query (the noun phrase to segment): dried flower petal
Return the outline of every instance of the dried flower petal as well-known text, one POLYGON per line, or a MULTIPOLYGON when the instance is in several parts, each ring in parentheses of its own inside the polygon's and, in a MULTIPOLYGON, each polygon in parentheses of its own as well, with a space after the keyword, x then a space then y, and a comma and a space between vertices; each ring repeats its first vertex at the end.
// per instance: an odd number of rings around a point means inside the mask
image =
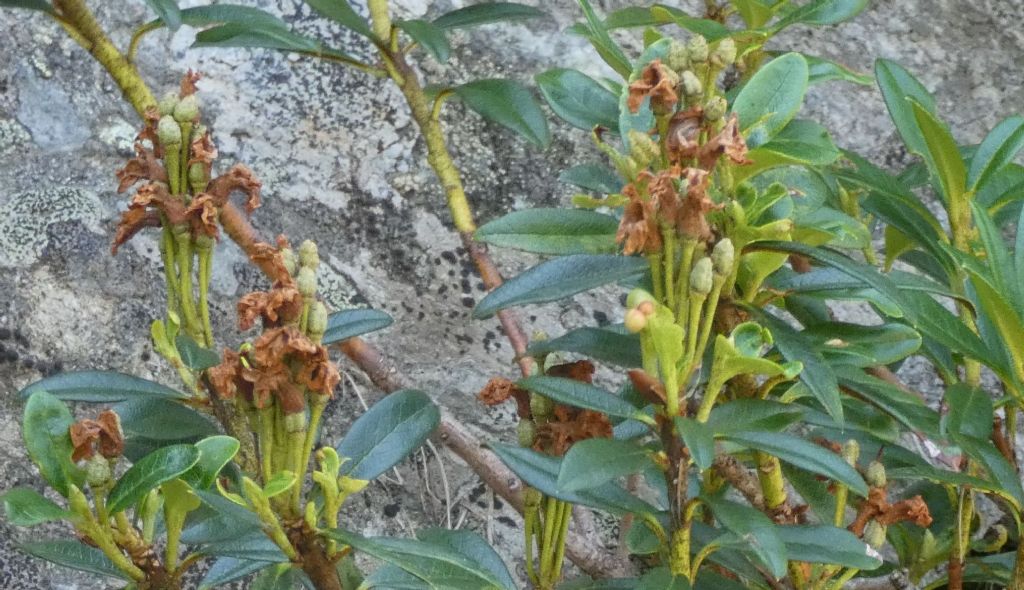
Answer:
POLYGON ((669 112, 679 102, 674 88, 678 82, 678 76, 658 60, 654 60, 643 69, 638 79, 629 85, 629 95, 627 99, 627 105, 631 113, 637 113, 645 98, 649 96, 651 100, 651 108, 656 112, 669 112))
POLYGON ((72 461, 76 462, 93 457, 98 449, 101 455, 108 459, 119 457, 124 451, 124 440, 119 417, 113 410, 105 410, 99 414, 96 420, 90 419, 84 419, 75 423, 70 427, 69 432, 73 448, 72 461))
POLYGON ((197 91, 196 83, 202 78, 201 74, 190 69, 189 69, 181 81, 180 90, 180 97, 183 98, 187 96, 195 94, 197 91))
POLYGON ((222 207, 227 201, 231 193, 235 191, 241 192, 247 196, 246 205, 246 211, 250 213, 260 206, 260 190, 262 185, 248 168, 240 164, 236 164, 226 173, 211 180, 207 187, 206 192, 212 195, 218 207, 222 207))

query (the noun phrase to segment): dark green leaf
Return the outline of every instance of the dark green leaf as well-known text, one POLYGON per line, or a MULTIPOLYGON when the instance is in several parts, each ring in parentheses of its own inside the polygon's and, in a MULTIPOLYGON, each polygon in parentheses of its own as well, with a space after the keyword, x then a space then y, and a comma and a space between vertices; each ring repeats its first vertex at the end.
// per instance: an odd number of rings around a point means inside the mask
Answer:
POLYGON ((200 452, 194 445, 173 445, 155 451, 136 463, 124 473, 111 490, 107 499, 107 505, 111 514, 125 510, 140 500, 153 489, 161 484, 177 477, 189 470, 199 460, 200 452))
POLYGON ((535 253, 559 255, 608 252, 617 250, 615 237, 619 222, 616 218, 589 210, 549 208, 533 208, 513 212, 490 222, 479 228, 475 235, 476 239, 497 246, 517 249, 535 253))
MULTIPOLYGON (((286 29, 287 25, 279 18, 267 12, 250 6, 230 4, 217 4, 187 8, 180 11, 182 22, 193 27, 204 27, 209 25, 233 23, 264 28, 279 28, 286 29)), ((148 27, 155 23, 148 23, 148 27)))
POLYGON ((546 13, 534 7, 512 2, 483 2, 449 12, 442 15, 433 21, 434 25, 444 29, 463 28, 499 22, 516 21, 542 17, 546 16, 546 13))
POLYGON ((421 541, 437 546, 444 547, 471 560, 480 568, 490 573, 500 584, 502 588, 513 589, 517 587, 503 560, 498 554, 479 534, 466 530, 450 530, 438 528, 419 529, 415 536, 421 541))
POLYGON ((642 588, 645 590, 691 590, 691 586, 687 577, 673 574, 668 567, 659 567, 646 572, 638 581, 638 588, 642 588))
POLYGON ((707 424, 717 436, 726 435, 737 432, 757 430, 780 430, 801 419, 804 411, 802 407, 768 400, 746 399, 739 399, 718 405, 712 410, 707 424))
POLYGON ((830 485, 827 480, 823 480, 816 475, 802 469, 783 463, 781 467, 785 480, 797 493, 821 522, 833 522, 836 506, 835 498, 829 489, 830 485))
POLYGON ((46 391, 60 400, 110 403, 138 397, 146 397, 184 399, 186 395, 158 383, 122 373, 106 371, 78 371, 58 374, 33 383, 21 390, 19 394, 22 398, 27 398, 37 391, 46 391))
POLYGON ((240 447, 239 441, 229 436, 220 435, 208 437, 195 443, 195 447, 201 452, 198 462, 182 477, 192 486, 199 489, 206 489, 212 486, 220 472, 235 455, 240 447))
POLYGON ((994 409, 992 400, 984 389, 980 387, 973 387, 964 383, 958 383, 946 389, 945 398, 949 410, 945 418, 945 432, 964 435, 981 440, 988 440, 992 433, 994 409))
POLYGON ((951 438, 957 446, 961 447, 966 455, 983 466, 988 473, 991 481, 995 482, 995 488, 999 494, 1010 499, 1016 509, 1020 511, 1024 505, 1024 487, 1016 470, 1006 459, 990 440, 980 440, 956 433, 950 433, 951 438))
POLYGON ((930 111, 912 99, 909 98, 914 117, 925 143, 926 150, 923 155, 933 177, 938 180, 947 203, 951 204, 964 202, 967 182, 967 170, 956 143, 947 126, 930 111))
POLYGON ((159 18, 171 31, 175 31, 180 27, 182 20, 180 10, 175 0, 145 0, 152 10, 157 14, 159 18))
POLYGON ((327 55, 354 61, 352 56, 336 50, 323 47, 318 41, 283 29, 268 27, 257 27, 235 23, 229 23, 205 30, 197 34, 193 47, 237 47, 273 49, 303 53, 313 55, 327 55))
POLYGON ((808 63, 809 71, 809 84, 813 85, 830 81, 846 81, 860 85, 869 86, 873 84, 874 80, 871 76, 854 71, 842 64, 819 57, 803 54, 808 63))
POLYGON ((559 337, 549 340, 534 340, 526 352, 532 356, 539 356, 553 352, 570 352, 586 356, 595 360, 627 368, 633 368, 642 366, 642 356, 640 350, 640 340, 637 335, 628 333, 621 329, 582 327, 573 330, 559 337))
POLYGON ((939 414, 926 406, 920 398, 889 383, 868 375, 862 371, 849 367, 845 368, 839 367, 837 371, 843 387, 851 389, 867 401, 878 407, 912 430, 930 437, 939 437, 939 414))
POLYGON ((632 442, 605 438, 594 438, 580 441, 572 445, 564 457, 556 484, 561 490, 572 492, 591 488, 615 480, 620 477, 641 471, 651 464, 648 450, 632 442))
POLYGON ((563 171, 559 176, 559 181, 602 194, 614 194, 622 190, 623 182, 613 171, 601 164, 579 164, 563 171))
POLYGON ((91 573, 128 580, 130 579, 127 575, 119 570, 101 550, 74 540, 52 540, 37 542, 25 543, 17 546, 22 551, 28 554, 62 566, 91 573))
POLYGON ((211 590, 216 587, 245 577, 253 573, 268 567, 268 563, 264 561, 257 561, 227 557, 223 557, 216 560, 199 583, 199 590, 211 590))
POLYGON ((425 20, 416 19, 396 21, 396 25, 406 33, 416 42, 428 51, 441 63, 447 62, 451 48, 444 30, 425 20))
POLYGON ((584 27, 585 35, 602 59, 614 70, 624 78, 628 78, 633 70, 629 60, 619 46, 613 41, 588 0, 578 0, 586 20, 584 27))
POLYGON ((502 79, 485 79, 470 82, 453 88, 454 93, 468 106, 486 119, 511 129, 538 147, 546 147, 550 141, 550 134, 544 113, 529 90, 516 82, 502 79))
POLYGON ((45 0, 0 0, 0 7, 21 8, 40 11, 49 13, 53 13, 53 7, 45 0))
POLYGON ((639 413, 638 409, 626 401, 605 390, 587 383, 567 378, 544 376, 533 376, 519 380, 516 386, 548 397, 559 403, 585 409, 601 412, 615 417, 628 418, 636 417, 639 413))
POLYGON ((43 478, 61 495, 67 497, 72 483, 81 485, 83 478, 83 472, 70 461, 73 449, 69 432, 74 420, 68 408, 58 399, 45 391, 39 390, 32 394, 25 408, 22 426, 23 439, 29 456, 38 468, 43 478))
POLYGON ((900 65, 885 59, 878 59, 875 68, 875 75, 891 117, 908 148, 913 152, 920 154, 926 153, 925 140, 915 119, 912 106, 907 97, 912 98, 928 111, 934 113, 935 109, 934 100, 922 84, 900 65))
POLYGON ((734 6, 748 29, 756 29, 761 27, 767 23, 775 13, 775 7, 772 5, 779 4, 771 0, 730 0, 730 4, 734 6))
POLYGON ((841 456, 813 443, 793 435, 783 433, 751 431, 732 433, 723 437, 724 439, 776 457, 782 461, 823 476, 848 486, 850 490, 864 497, 868 494, 867 485, 857 471, 846 462, 841 456))
POLYGON ((704 36, 711 43, 715 42, 729 36, 733 33, 728 27, 714 20, 701 18, 696 18, 689 15, 681 9, 658 4, 650 9, 652 16, 662 22, 670 22, 689 32, 704 36))
POLYGON ((205 546, 199 551, 205 555, 259 561, 267 563, 286 563, 289 559, 274 542, 262 531, 257 531, 240 537, 232 537, 205 546))
POLYGON ((47 522, 70 518, 72 514, 33 489, 20 487, 11 489, 0 496, 0 502, 3 506, 8 523, 18 526, 28 527, 47 522))
POLYGON ((791 121, 801 106, 808 84, 809 74, 807 62, 799 53, 788 53, 772 60, 758 71, 742 89, 732 104, 732 111, 738 115, 741 128, 748 137, 752 148, 760 146, 773 137, 791 121))
POLYGON ((769 141, 750 151, 748 157, 753 164, 736 168, 737 181, 751 177, 771 168, 794 165, 822 166, 833 163, 840 155, 826 129, 817 123, 808 120, 796 119, 792 121, 769 141))
POLYGON ((210 436, 218 433, 218 428, 204 415, 176 401, 154 398, 144 398, 121 402, 112 408, 120 416, 122 428, 127 436, 133 437, 137 436, 153 440, 182 440, 210 436))
POLYGON ((186 367, 195 371, 201 371, 220 364, 221 359, 215 352, 206 348, 202 347, 187 335, 178 335, 175 339, 176 347, 186 367))
POLYGON ((617 96, 599 83, 583 73, 573 69, 556 68, 537 75, 535 79, 546 100, 556 114, 568 123, 579 128, 590 131, 598 125, 615 133, 618 132, 619 107, 617 96))
POLYGON ((328 319, 327 328, 323 337, 322 344, 328 345, 388 327, 394 321, 387 313, 372 309, 349 309, 339 311, 331 314, 328 319))
POLYGON ((341 458, 347 459, 342 466, 342 473, 354 479, 367 480, 374 479, 419 447, 436 428, 440 419, 439 411, 426 394, 413 390, 402 390, 391 394, 375 404, 354 422, 341 442, 336 447, 341 458))
POLYGON ((971 161, 971 165, 968 175, 968 189, 976 192, 994 174, 1013 160, 1016 155, 1024 145, 1024 117, 1018 116, 1012 116, 999 123, 986 137, 979 146, 971 161))
POLYGON ((810 327, 803 333, 814 340, 817 348, 827 358, 836 363, 849 364, 861 367, 888 365, 903 359, 916 352, 920 348, 922 340, 920 334, 904 324, 892 323, 868 326, 838 322, 832 322, 810 327))
POLYGON ((714 430, 710 424, 702 423, 690 418, 676 417, 675 421, 676 429, 683 441, 698 468, 702 471, 710 467, 715 457, 714 436, 714 430))
POLYGON ((367 38, 375 38, 366 20, 355 11, 347 0, 305 0, 311 7, 322 15, 340 24, 345 27, 354 31, 367 38))
POLYGON ((429 583, 402 569, 392 564, 388 564, 374 570, 370 576, 366 578, 365 583, 361 588, 385 590, 433 590, 433 588, 429 583))
POLYGON ((507 281, 489 294, 477 305, 473 312, 475 318, 487 318, 502 309, 514 306, 555 301, 610 283, 636 277, 647 271, 648 265, 644 258, 612 255, 570 255, 544 262, 507 281))
POLYGON ((780 526, 775 530, 785 544, 790 560, 818 564, 834 564, 866 571, 871 571, 881 566, 882 561, 878 553, 847 530, 825 525, 780 526))
POLYGON ((254 578, 248 590, 293 590, 296 588, 305 588, 310 587, 302 582, 304 579, 308 580, 303 572, 298 567, 288 563, 281 563, 267 568, 254 578))
POLYGON ((750 552, 769 569, 773 576, 780 578, 785 575, 788 557, 786 547, 771 520, 757 509, 722 499, 704 496, 703 499, 711 509, 716 519, 726 528, 739 536, 744 545, 743 549, 750 552))
POLYGON ((196 494, 205 506, 189 514, 186 526, 181 535, 182 542, 195 545, 211 543, 215 544, 225 541, 261 533, 260 529, 261 523, 255 513, 225 498, 218 492, 195 490, 196 494))
POLYGON ((800 23, 815 25, 835 25, 855 17, 868 5, 869 0, 814 0, 795 9, 782 19, 772 28, 774 34, 791 24, 800 23))

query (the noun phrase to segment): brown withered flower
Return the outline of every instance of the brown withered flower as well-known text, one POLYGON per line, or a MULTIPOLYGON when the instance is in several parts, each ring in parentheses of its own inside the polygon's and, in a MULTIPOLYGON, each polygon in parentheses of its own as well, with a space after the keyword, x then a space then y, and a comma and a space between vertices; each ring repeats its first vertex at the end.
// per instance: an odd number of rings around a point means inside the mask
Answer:
POLYGON ((70 427, 69 432, 73 448, 72 461, 76 462, 93 457, 97 451, 104 457, 110 459, 118 457, 124 452, 124 440, 119 417, 113 410, 105 410, 98 415, 96 419, 84 419, 75 423, 70 427))
POLYGON ((478 394, 478 399, 487 406, 494 406, 503 403, 509 399, 514 399, 517 407, 517 416, 521 419, 529 419, 531 416, 529 392, 517 386, 511 380, 501 377, 495 377, 490 380, 478 394))
POLYGON ((211 180, 204 194, 211 195, 215 204, 219 207, 223 207, 232 193, 236 191, 243 193, 246 197, 245 207, 247 212, 251 213, 261 205, 260 192, 262 185, 250 169, 241 164, 236 164, 226 173, 211 180))
POLYGON ((624 254, 629 255, 640 253, 652 253, 660 251, 663 245, 657 218, 655 203, 650 199, 642 199, 631 184, 622 192, 629 199, 624 207, 623 216, 616 234, 616 241, 623 245, 624 254))
POLYGON ((241 361, 241 356, 237 351, 230 349, 224 349, 222 356, 222 363, 208 369, 206 374, 215 393, 222 399, 232 399, 241 394, 247 401, 252 402, 252 383, 246 380, 242 376, 243 365, 241 361))
POLYGON ((666 137, 666 144, 669 160, 676 163, 683 163, 697 156, 700 147, 700 134, 704 120, 703 115, 703 110, 699 105, 675 114, 670 120, 666 137))
POLYGON ((705 241, 713 237, 710 226, 706 218, 707 214, 716 207, 708 194, 710 183, 710 175, 708 171, 696 168, 687 168, 684 172, 683 182, 685 195, 678 212, 677 227, 681 234, 690 238, 705 241))
POLYGON ((645 98, 650 97, 652 110, 656 113, 668 113, 677 105, 678 99, 675 88, 678 83, 678 75, 659 60, 654 60, 642 70, 637 80, 630 84, 627 105, 631 113, 638 112, 645 98))
POLYGON ((536 441, 534 446, 535 450, 548 452, 557 456, 564 455, 572 445, 579 441, 591 438, 611 438, 613 433, 611 424, 607 416, 599 412, 561 405, 557 405, 553 411, 551 419, 538 427, 536 441))
POLYGON ((747 157, 748 149, 740 130, 737 115, 733 114, 728 119, 726 123, 719 133, 710 139, 701 149, 699 157, 701 167, 710 171, 721 156, 726 156, 735 164, 744 165, 752 163, 747 157))
POLYGON ((275 286, 280 285, 286 285, 295 286, 294 279, 289 272, 285 264, 281 251, 286 248, 290 248, 287 238, 280 234, 277 239, 277 246, 262 242, 255 243, 249 258, 255 263, 271 278, 275 286))
POLYGON ((931 525, 933 520, 928 507, 920 495, 891 504, 888 499, 888 491, 883 487, 870 487, 868 497, 860 506, 855 520, 849 525, 848 530, 859 536, 863 535, 868 523, 873 520, 886 526, 905 521, 912 522, 919 527, 926 528, 931 525))
MULTIPOLYGON (((137 140, 134 145, 136 155, 127 161, 125 165, 115 173, 118 183, 117 193, 122 193, 133 185, 143 181, 167 183, 167 172, 154 151, 145 147, 141 140, 137 140)), ((140 139, 147 131, 152 132, 152 128, 146 127, 140 135, 140 139)), ((152 140, 154 145, 159 145, 154 136, 152 140)))
POLYGON ((330 360, 326 346, 318 345, 313 353, 303 358, 303 363, 297 375, 298 383, 305 386, 310 390, 321 395, 330 396, 342 378, 337 368, 330 360))

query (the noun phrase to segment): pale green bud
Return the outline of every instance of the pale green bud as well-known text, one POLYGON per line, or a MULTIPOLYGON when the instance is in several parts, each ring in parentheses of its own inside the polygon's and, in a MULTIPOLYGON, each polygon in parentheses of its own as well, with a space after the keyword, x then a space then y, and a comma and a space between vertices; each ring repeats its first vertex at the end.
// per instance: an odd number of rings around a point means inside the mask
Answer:
POLYGON ((205 165, 200 162, 194 162, 189 166, 188 175, 189 182, 195 192, 201 192, 205 189, 209 179, 208 179, 205 165), (195 190, 198 186, 199 190, 195 190))
POLYGON ((307 323, 308 330, 310 334, 322 337, 327 327, 329 314, 324 302, 316 301, 312 306, 309 312, 307 323))
POLYGON ((654 303, 655 299, 652 294, 641 288, 635 288, 627 295, 626 306, 628 308, 637 308, 641 303, 646 301, 654 303))
POLYGON ((871 486, 877 488, 884 488, 887 484, 886 470, 883 464, 877 461, 873 461, 868 465, 865 476, 867 483, 871 486))
POLYGON ((872 520, 867 525, 864 532, 863 539, 868 545, 875 549, 881 548, 886 543, 886 527, 880 524, 876 521, 872 520))
POLYGON ((707 40, 702 35, 694 35, 689 41, 687 45, 688 56, 691 62, 695 64, 699 63, 703 63, 707 61, 709 57, 709 48, 707 40))
POLYGON ((842 447, 841 455, 848 464, 852 466, 856 465, 860 455, 860 449, 859 442, 854 439, 849 439, 842 447))
POLYGON ((665 64, 672 70, 678 73, 688 69, 689 63, 689 56, 687 48, 685 45, 675 40, 672 40, 665 58, 665 64))
POLYGON ((307 428, 307 417, 305 411, 302 411, 284 415, 284 425, 287 432, 291 433, 304 432, 307 428))
POLYGON ((699 260, 694 266, 690 276, 690 286, 691 292, 706 295, 710 293, 713 287, 713 265, 710 258, 704 257, 699 260))
POLYGON ((158 139, 161 145, 166 147, 171 146, 180 146, 182 139, 182 135, 180 125, 170 115, 161 117, 157 126, 157 133, 158 139))
POLYGON ((294 251, 290 248, 282 248, 280 251, 284 265, 289 274, 293 276, 295 275, 298 269, 298 261, 294 251))
POLYGON ((629 142, 631 147, 630 154, 632 158, 640 168, 645 168, 660 157, 660 149, 656 142, 646 133, 631 128, 628 133, 629 142))
POLYGON ((681 82, 684 94, 688 97, 695 97, 703 95, 703 84, 692 71, 683 71, 681 78, 681 82))
POLYGON ((297 278, 297 286, 300 293, 303 297, 308 298, 314 297, 317 291, 317 280, 315 270, 307 266, 303 266, 299 270, 297 278))
POLYGON ((312 240, 306 240, 300 245, 299 252, 299 261, 301 266, 311 268, 315 270, 318 266, 320 262, 317 245, 312 240))
POLYGON ((716 96, 709 100, 704 109, 704 119, 710 122, 716 122, 722 119, 728 111, 728 104, 725 98, 720 96, 716 96))
POLYGON ((930 529, 925 529, 922 539, 919 551, 919 562, 925 562, 932 559, 936 555, 939 550, 939 546, 936 538, 930 529))
POLYGON ((199 102, 194 94, 181 99, 174 108, 173 115, 174 119, 179 123, 194 122, 199 116, 199 102))
POLYGON ((539 394, 533 393, 530 399, 530 407, 532 415, 536 418, 544 418, 550 415, 554 409, 554 402, 545 396, 539 394))
POLYGON ((90 458, 86 464, 86 481, 91 488, 101 488, 105 487, 111 482, 112 472, 109 462, 106 458, 99 454, 95 454, 90 458))
POLYGON ((711 256, 714 272, 721 276, 726 276, 731 273, 733 267, 735 256, 735 249, 732 241, 728 238, 722 238, 714 247, 711 256))
POLYGON ((160 115, 163 116, 172 115, 176 106, 180 100, 177 92, 169 91, 160 101, 158 104, 158 110, 160 115))
POLYGON ((737 48, 734 40, 728 37, 721 40, 716 47, 712 56, 712 60, 718 67, 725 67, 731 65, 735 62, 737 54, 737 48))
POLYGON ((517 426, 518 441, 521 447, 529 447, 533 445, 536 434, 536 427, 534 421, 527 419, 521 419, 517 426))

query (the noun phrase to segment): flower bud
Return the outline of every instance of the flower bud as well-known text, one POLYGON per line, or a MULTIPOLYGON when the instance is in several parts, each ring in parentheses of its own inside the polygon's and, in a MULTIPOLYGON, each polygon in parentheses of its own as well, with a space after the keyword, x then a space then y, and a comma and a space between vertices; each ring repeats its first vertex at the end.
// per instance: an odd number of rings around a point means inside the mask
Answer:
POLYGON ((664 61, 667 66, 675 72, 680 73, 688 69, 689 63, 689 54, 686 46, 678 41, 672 39, 664 61))
POLYGON ((327 327, 329 314, 327 309, 323 302, 317 301, 312 306, 309 312, 307 323, 308 330, 310 334, 322 337, 327 327))
POLYGON ((721 120, 725 115, 728 109, 728 104, 726 98, 719 96, 715 96, 705 105, 704 112, 704 120, 711 122, 715 122, 721 120))
POLYGON ((925 529, 920 546, 918 563, 924 562, 934 557, 940 549, 938 545, 937 540, 930 529, 925 529))
POLYGON ((709 57, 709 47, 706 39, 701 35, 694 35, 689 41, 687 45, 687 49, 690 62, 694 64, 703 63, 707 61, 709 57))
POLYGON ((643 302, 654 302, 655 300, 652 294, 645 290, 640 288, 634 288, 628 295, 626 301, 626 308, 636 308, 643 302))
POLYGON ((540 394, 532 393, 530 399, 530 407, 532 415, 536 418, 543 418, 548 416, 554 411, 554 402, 548 398, 540 394))
POLYGON ((713 289, 713 266, 710 258, 704 257, 699 260, 694 266, 690 276, 690 286, 691 292, 706 295, 713 289))
POLYGON ((295 275, 298 269, 298 261, 294 251, 290 248, 285 247, 280 250, 284 266, 288 273, 293 276, 295 275))
POLYGON ((314 297, 317 291, 317 280, 315 270, 307 266, 303 266, 299 270, 297 278, 297 286, 300 293, 304 298, 309 298, 314 297))
POLYGON ((630 154, 632 158, 640 168, 645 168, 660 157, 660 149, 656 142, 646 133, 631 128, 628 133, 628 137, 631 148, 630 154))
POLYGON ((872 520, 867 525, 864 531, 863 540, 870 546, 875 549, 881 548, 886 543, 886 527, 880 524, 876 521, 872 520))
POLYGON ((850 439, 844 443, 842 447, 841 454, 843 458, 849 465, 854 466, 858 461, 860 453, 860 449, 859 442, 854 439, 850 439))
POLYGON ((74 483, 68 483, 68 491, 69 507, 72 512, 81 518, 88 519, 92 519, 92 510, 84 493, 74 483))
POLYGON ((86 481, 91 488, 101 488, 105 487, 111 482, 112 472, 109 461, 100 454, 95 454, 86 462, 86 481))
POLYGON ((166 147, 171 146, 180 146, 182 139, 182 135, 180 127, 176 121, 170 115, 161 117, 157 126, 157 133, 158 139, 161 145, 166 147))
POLYGON ((644 330, 648 322, 647 317, 643 312, 638 309, 631 309, 626 314, 624 320, 624 324, 627 330, 631 333, 638 333, 644 330))
POLYGON ((886 470, 883 464, 877 461, 873 461, 868 466, 865 476, 866 481, 871 487, 880 488, 884 488, 887 484, 886 470))
POLYGON ((199 116, 199 102, 194 94, 181 99, 174 108, 173 115, 174 120, 180 123, 189 123, 195 121, 199 116))
POLYGON ((284 421, 285 430, 290 433, 304 432, 307 428, 307 418, 305 410, 293 413, 284 415, 284 421))
POLYGON ((195 193, 199 193, 204 191, 209 181, 207 174, 205 165, 199 162, 195 162, 190 165, 188 171, 188 177, 189 183, 195 193))
POLYGON ((318 266, 320 261, 316 244, 310 240, 306 240, 299 246, 299 261, 301 266, 311 268, 315 270, 318 266))
POLYGON ((530 447, 533 445, 536 433, 536 425, 532 420, 526 419, 521 419, 517 426, 518 443, 523 447, 530 447))
POLYGON ((711 256, 714 272, 720 276, 728 276, 732 271, 735 258, 735 250, 732 241, 728 238, 722 238, 714 247, 711 256))
POLYGON ((172 115, 173 112, 180 99, 177 92, 169 91, 160 101, 158 104, 158 110, 160 115, 163 116, 172 115))
POLYGON ((724 67, 732 65, 735 61, 737 56, 737 48, 735 42, 732 38, 727 37, 718 43, 711 57, 713 63, 719 67, 724 67))
POLYGON ((703 95, 703 85, 694 73, 690 71, 684 71, 681 77, 681 82, 684 94, 688 97, 697 97, 703 95))

